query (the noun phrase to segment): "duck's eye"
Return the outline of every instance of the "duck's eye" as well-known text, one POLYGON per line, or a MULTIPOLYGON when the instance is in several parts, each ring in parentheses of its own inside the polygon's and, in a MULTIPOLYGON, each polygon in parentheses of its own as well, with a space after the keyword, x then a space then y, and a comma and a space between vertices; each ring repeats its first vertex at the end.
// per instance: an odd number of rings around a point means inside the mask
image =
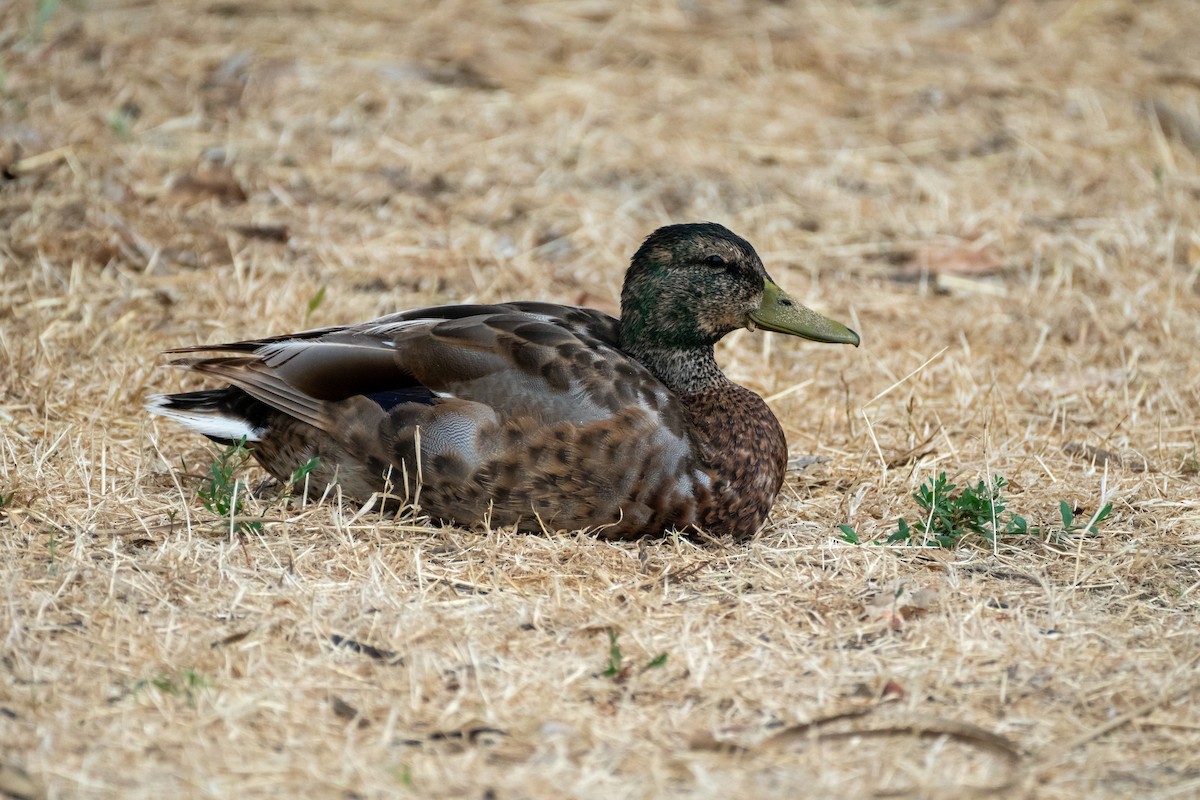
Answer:
POLYGON ((710 266, 715 267, 723 267, 726 263, 725 259, 721 256, 713 253, 705 258, 705 263, 710 266))

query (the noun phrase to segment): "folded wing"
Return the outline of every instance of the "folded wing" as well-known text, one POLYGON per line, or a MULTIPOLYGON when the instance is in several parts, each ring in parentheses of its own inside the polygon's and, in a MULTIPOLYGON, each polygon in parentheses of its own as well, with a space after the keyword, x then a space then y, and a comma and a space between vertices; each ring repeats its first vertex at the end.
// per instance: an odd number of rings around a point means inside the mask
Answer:
POLYGON ((251 430, 257 458, 281 480, 314 455, 322 461, 322 475, 360 496, 379 490, 398 474, 422 476, 422 502, 433 514, 471 523, 490 513, 497 524, 524 520, 566 528, 614 525, 614 533, 656 517, 677 525, 679 498, 692 495, 707 478, 696 469, 684 409, 660 382, 617 347, 617 320, 595 311, 535 302, 485 306, 449 306, 404 312, 354 326, 313 330, 287 336, 172 351, 178 353, 212 352, 208 357, 187 356, 174 362, 229 382, 231 389, 158 397, 154 410, 210 432, 187 417, 204 418, 210 430, 251 430))

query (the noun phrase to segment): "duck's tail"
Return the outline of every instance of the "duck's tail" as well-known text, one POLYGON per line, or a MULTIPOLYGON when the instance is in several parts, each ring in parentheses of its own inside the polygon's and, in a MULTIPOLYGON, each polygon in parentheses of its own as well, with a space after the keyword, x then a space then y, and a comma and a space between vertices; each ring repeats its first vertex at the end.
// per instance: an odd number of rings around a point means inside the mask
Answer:
POLYGON ((222 389, 206 390, 183 393, 154 395, 147 397, 146 408, 151 413, 175 420, 223 445, 231 445, 243 441, 250 443, 261 441, 268 429, 273 410, 235 386, 222 389))

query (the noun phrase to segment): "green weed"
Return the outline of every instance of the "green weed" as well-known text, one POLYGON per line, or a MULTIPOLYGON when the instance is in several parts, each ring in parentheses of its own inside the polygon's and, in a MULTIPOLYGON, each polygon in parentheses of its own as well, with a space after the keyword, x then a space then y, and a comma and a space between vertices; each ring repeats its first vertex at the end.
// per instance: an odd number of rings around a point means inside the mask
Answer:
POLYGON ((618 678, 625 670, 624 658, 620 647, 615 629, 610 628, 608 631, 609 643, 609 654, 607 666, 601 674, 606 677, 618 678))
POLYGON ((319 465, 320 461, 318 457, 314 456, 307 462, 296 469, 291 477, 290 484, 294 486, 303 482, 305 478, 315 470, 319 465))
POLYGON ((645 669, 652 669, 661 667, 666 665, 668 658, 668 652, 663 652, 649 662, 647 664, 645 669))
POLYGON ((1080 522, 1075 520, 1073 507, 1065 501, 1060 501, 1060 513, 1063 525, 1063 533, 1068 534, 1078 532, 1082 532, 1089 535, 1098 535, 1099 531, 1097 526, 1109 516, 1113 507, 1111 502, 1106 504, 1092 517, 1085 522, 1080 522))
POLYGON ((318 291, 308 300, 305 318, 305 324, 307 324, 313 313, 319 308, 326 296, 326 286, 321 286, 318 291))
POLYGON ((125 111, 120 109, 115 109, 108 114, 107 119, 107 123, 110 129, 117 137, 123 141, 129 141, 133 138, 132 133, 132 116, 125 111))
POLYGON ((390 774, 402 785, 409 789, 413 789, 413 779, 411 766, 408 764, 401 764, 403 765, 394 766, 389 769, 390 774))
POLYGON ((248 489, 247 485, 234 475, 243 466, 249 457, 244 436, 240 441, 219 451, 211 465, 207 482, 199 489, 199 496, 205 508, 220 517, 233 520, 233 529, 240 535, 250 532, 259 533, 263 524, 259 521, 238 519, 244 509, 243 500, 248 489))
MULTIPOLYGON (((897 521, 897 529, 877 544, 902 544, 935 545, 949 549, 977 536, 993 543, 998 536, 1038 535, 1042 531, 1029 525, 1025 517, 1009 511, 1001 490, 1008 484, 1002 476, 995 476, 990 486, 984 481, 961 489, 950 481, 944 471, 922 485, 913 496, 921 510, 921 518, 911 523, 902 516, 897 521)), ((1080 532, 1096 536, 1100 523, 1107 519, 1112 510, 1112 504, 1108 503, 1086 522, 1075 521, 1073 509, 1066 501, 1060 501, 1059 508, 1065 534, 1080 532)), ((849 544, 861 544, 860 536, 853 527, 842 523, 840 538, 849 544)))
POLYGON ((1030 531, 1024 517, 1006 511, 1006 502, 1001 494, 1006 480, 997 474, 990 487, 985 481, 979 481, 975 487, 968 486, 956 492, 957 485, 949 482, 945 472, 940 472, 937 478, 922 485, 913 496, 922 511, 922 517, 910 525, 902 516, 897 523, 898 528, 886 541, 937 545, 944 548, 955 547, 964 539, 974 535, 992 541, 999 535, 1025 535, 1030 531))
POLYGON ((212 687, 211 682, 201 674, 190 668, 174 676, 166 674, 161 674, 153 678, 140 680, 135 683, 132 690, 135 694, 148 688, 152 688, 164 694, 172 696, 185 698, 189 706, 194 707, 196 698, 201 690, 212 687))
MULTIPOLYGON (((600 675, 610 678, 619 683, 623 682, 628 679, 634 665, 625 659, 618 642, 618 636, 615 629, 608 628, 609 649, 607 665, 600 675)), ((668 652, 663 652, 651 660, 642 668, 641 672, 665 666, 668 660, 668 652)))

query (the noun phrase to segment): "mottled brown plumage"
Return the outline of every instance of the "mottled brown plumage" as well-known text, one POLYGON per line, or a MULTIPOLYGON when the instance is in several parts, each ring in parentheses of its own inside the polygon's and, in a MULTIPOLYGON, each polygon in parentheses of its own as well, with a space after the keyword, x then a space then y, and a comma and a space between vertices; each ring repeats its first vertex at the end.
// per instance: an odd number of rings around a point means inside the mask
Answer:
POLYGON ((228 382, 226 388, 152 398, 151 411, 180 420, 219 442, 246 439, 258 461, 278 480, 287 481, 315 456, 319 464, 309 477, 310 492, 336 481, 347 495, 364 499, 381 490, 416 500, 432 516, 470 526, 482 521, 532 530, 589 529, 611 538, 658 534, 672 529, 748 538, 762 525, 782 484, 787 452, 783 431, 763 399, 726 379, 713 358, 713 344, 735 328, 760 327, 820 341, 858 343, 857 334, 797 304, 771 282, 751 245, 717 224, 664 227, 651 235, 637 252, 626 275, 620 321, 597 311, 532 302, 479 306, 447 306, 402 312, 361 324, 225 345, 187 347, 174 352, 213 352, 219 355, 175 361, 228 382))

